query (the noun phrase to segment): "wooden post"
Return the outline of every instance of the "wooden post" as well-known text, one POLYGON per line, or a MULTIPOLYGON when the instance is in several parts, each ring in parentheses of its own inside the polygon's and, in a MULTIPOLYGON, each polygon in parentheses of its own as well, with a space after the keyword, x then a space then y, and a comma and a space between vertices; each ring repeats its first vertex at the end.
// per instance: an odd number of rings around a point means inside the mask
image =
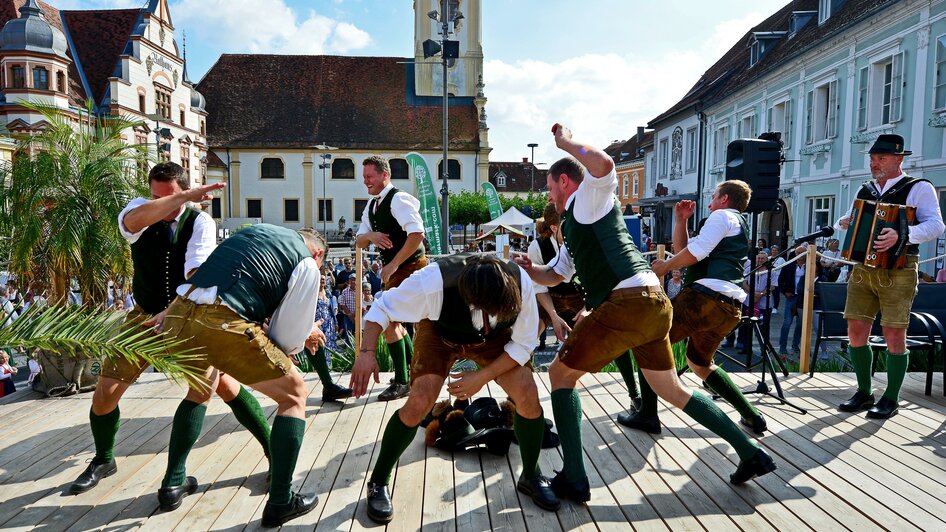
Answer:
POLYGON ((510 247, 508 244, 503 246, 503 258, 507 260, 510 258, 510 247))
POLYGON ((801 325, 802 329, 799 358, 799 370, 802 374, 810 372, 810 355, 813 325, 813 312, 814 286, 816 274, 817 254, 816 249, 814 245, 809 245, 807 249, 807 255, 805 258, 805 283, 803 296, 802 317, 801 325))
POLYGON ((355 274, 357 278, 356 287, 355 329, 355 350, 361 349, 362 339, 362 306, 363 296, 362 283, 364 273, 363 271, 362 248, 356 245, 355 252, 355 274))
MULTIPOLYGON (((657 251, 656 259, 661 260, 666 260, 666 244, 657 244, 656 253, 657 251)), ((662 275, 660 278, 661 287, 665 286, 664 285, 664 278, 662 275)))

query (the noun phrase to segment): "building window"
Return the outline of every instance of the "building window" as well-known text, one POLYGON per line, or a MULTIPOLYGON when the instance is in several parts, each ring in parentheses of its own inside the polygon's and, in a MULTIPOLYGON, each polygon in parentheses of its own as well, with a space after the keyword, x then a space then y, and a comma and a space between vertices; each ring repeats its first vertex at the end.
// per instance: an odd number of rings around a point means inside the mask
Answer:
POLYGON ((139 112, 143 114, 146 114, 146 98, 145 94, 141 93, 139 93, 139 102, 138 100, 139 108, 139 112))
POLYGON ((331 179, 342 179, 353 180, 355 177, 354 164, 351 159, 334 159, 331 168, 331 179))
POLYGON ((56 88, 58 92, 65 92, 65 79, 64 81, 65 75, 61 72, 56 72, 56 88))
POLYGON ((171 89, 165 87, 159 84, 155 83, 155 91, 156 113, 162 116, 167 120, 171 120, 171 89))
POLYGON ((632 174, 632 194, 634 198, 639 197, 639 190, 640 180, 638 171, 632 174))
POLYGON ((694 127, 687 130, 686 135, 686 159, 685 163, 687 173, 696 171, 697 149, 697 129, 694 127))
POLYGON ((46 68, 42 67, 35 67, 32 69, 33 79, 33 89, 49 89, 49 72, 46 68))
POLYGON ((622 197, 626 199, 629 195, 630 179, 627 175, 623 175, 623 180, 622 197))
POLYGON ((502 188, 506 187, 506 175, 502 172, 500 172, 496 174, 495 178, 496 182, 496 186, 502 188))
POLYGON ((217 219, 222 219, 222 203, 221 198, 217 197, 213 197, 211 200, 211 214, 212 218, 217 219))
POLYGON ((737 129, 736 138, 748 138, 753 139, 757 137, 755 115, 751 114, 743 117, 737 124, 737 129))
POLYGON ((904 54, 902 52, 880 60, 860 69, 858 83, 858 103, 857 118, 859 130, 875 127, 900 121, 902 117, 902 98, 904 85, 903 68, 903 60, 904 54))
POLYGON ((284 222, 291 223, 297 223, 300 221, 299 214, 299 199, 284 199, 284 222))
POLYGON ((317 217, 317 222, 329 222, 333 221, 333 199, 319 199, 317 207, 318 212, 317 217))
POLYGON ((718 128, 714 133, 714 166, 717 166, 725 164, 727 147, 729 142, 730 129, 728 125, 725 125, 718 128))
POLYGON ((792 123, 791 108, 791 100, 785 100, 785 101, 775 104, 767 110, 767 131, 772 132, 780 132, 782 141, 785 149, 789 148, 791 144, 792 123))
POLYGON ((262 199, 247 199, 247 218, 262 218, 262 199))
POLYGON ((936 45, 936 66, 935 77, 934 100, 934 109, 942 109, 946 108, 946 35, 937 38, 936 45))
POLYGON ((359 223, 363 220, 363 216, 364 212, 367 207, 369 200, 367 199, 354 199, 354 219, 355 223, 359 223))
POLYGON ((180 124, 182 127, 186 125, 186 114, 184 109, 180 109, 179 114, 180 120, 180 124))
POLYGON ((206 128, 205 123, 204 121, 200 121, 200 135, 202 136, 206 136, 206 128))
POLYGON ((409 166, 406 160, 401 158, 393 158, 388 161, 391 169, 391 180, 408 180, 410 175, 409 170, 409 166))
POLYGON ((667 177, 669 170, 669 142, 666 138, 659 141, 659 173, 660 177, 667 177))
POLYGON ((831 9, 833 0, 819 0, 818 19, 819 25, 823 23, 830 18, 831 14, 831 9))
POLYGON ((808 197, 809 209, 809 214, 808 233, 814 232, 823 227, 831 225, 834 219, 834 196, 822 196, 818 197, 808 197))
POLYGON ((11 67, 12 88, 25 88, 25 67, 18 65, 16 65, 11 67))
POLYGON ((184 171, 188 178, 188 181, 190 181, 191 171, 191 166, 189 146, 183 145, 181 147, 181 166, 183 167, 184 171))
MULTIPOLYGON (((456 159, 449 159, 447 169, 449 173, 448 177, 451 180, 461 180, 461 169, 459 161, 456 159)), ((442 159, 438 164, 438 179, 442 179, 443 171, 443 164, 442 159)))
POLYGON ((808 92, 806 102, 806 144, 812 143, 837 137, 838 98, 837 93, 838 82, 834 80, 822 84, 808 92))
POLYGON ((280 158, 265 158, 261 160, 260 171, 260 175, 261 179, 285 179, 284 164, 280 158))

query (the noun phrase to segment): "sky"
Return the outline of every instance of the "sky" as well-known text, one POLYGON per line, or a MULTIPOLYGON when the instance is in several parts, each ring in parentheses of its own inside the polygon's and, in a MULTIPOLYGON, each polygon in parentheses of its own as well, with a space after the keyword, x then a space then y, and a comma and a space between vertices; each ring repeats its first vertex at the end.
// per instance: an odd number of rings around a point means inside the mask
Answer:
MULTIPOLYGON (((485 93, 492 161, 515 161, 531 155, 527 143, 536 142, 535 163, 550 164, 563 155, 552 143, 551 126, 558 121, 569 126, 578 140, 603 147, 614 140, 624 140, 683 97, 704 71, 751 28, 786 4, 788 0, 482 0, 485 93)), ((188 72, 196 83, 222 53, 318 54, 413 57, 413 0, 169 0, 178 43, 186 31, 188 72)), ((93 9, 140 7, 146 0, 45 0, 60 9, 93 9)))

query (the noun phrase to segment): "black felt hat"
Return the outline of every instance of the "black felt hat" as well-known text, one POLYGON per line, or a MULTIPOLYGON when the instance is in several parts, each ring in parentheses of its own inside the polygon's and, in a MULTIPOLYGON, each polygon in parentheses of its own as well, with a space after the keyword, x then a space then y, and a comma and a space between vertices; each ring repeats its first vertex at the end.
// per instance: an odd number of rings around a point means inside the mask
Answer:
POLYGON ((895 134, 880 134, 869 150, 863 153, 874 154, 912 155, 912 151, 904 149, 904 140, 902 136, 895 134))

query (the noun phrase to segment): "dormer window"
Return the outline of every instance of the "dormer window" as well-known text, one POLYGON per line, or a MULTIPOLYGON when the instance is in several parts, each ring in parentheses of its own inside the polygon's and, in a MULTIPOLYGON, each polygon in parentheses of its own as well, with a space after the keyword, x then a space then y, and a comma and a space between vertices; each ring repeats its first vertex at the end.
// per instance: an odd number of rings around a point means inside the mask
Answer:
POLYGON ((794 11, 791 16, 789 26, 789 31, 788 38, 790 39, 796 35, 803 27, 817 16, 818 12, 816 11, 794 11))
POLYGON ((33 79, 33 89, 40 89, 49 90, 49 73, 48 69, 41 67, 35 67, 32 69, 33 79))
POLYGON ((750 53, 750 68, 759 62, 769 50, 775 47, 778 41, 785 36, 787 32, 781 31, 775 32, 754 32, 749 39, 750 53))
POLYGON ((830 18, 831 14, 833 0, 819 0, 818 21, 819 25, 822 24, 830 18))
POLYGON ((20 65, 14 65, 11 69, 11 79, 13 88, 25 88, 25 68, 20 65))
POLYGON ((506 187, 506 176, 504 173, 500 172, 496 174, 496 186, 502 188, 506 187))

